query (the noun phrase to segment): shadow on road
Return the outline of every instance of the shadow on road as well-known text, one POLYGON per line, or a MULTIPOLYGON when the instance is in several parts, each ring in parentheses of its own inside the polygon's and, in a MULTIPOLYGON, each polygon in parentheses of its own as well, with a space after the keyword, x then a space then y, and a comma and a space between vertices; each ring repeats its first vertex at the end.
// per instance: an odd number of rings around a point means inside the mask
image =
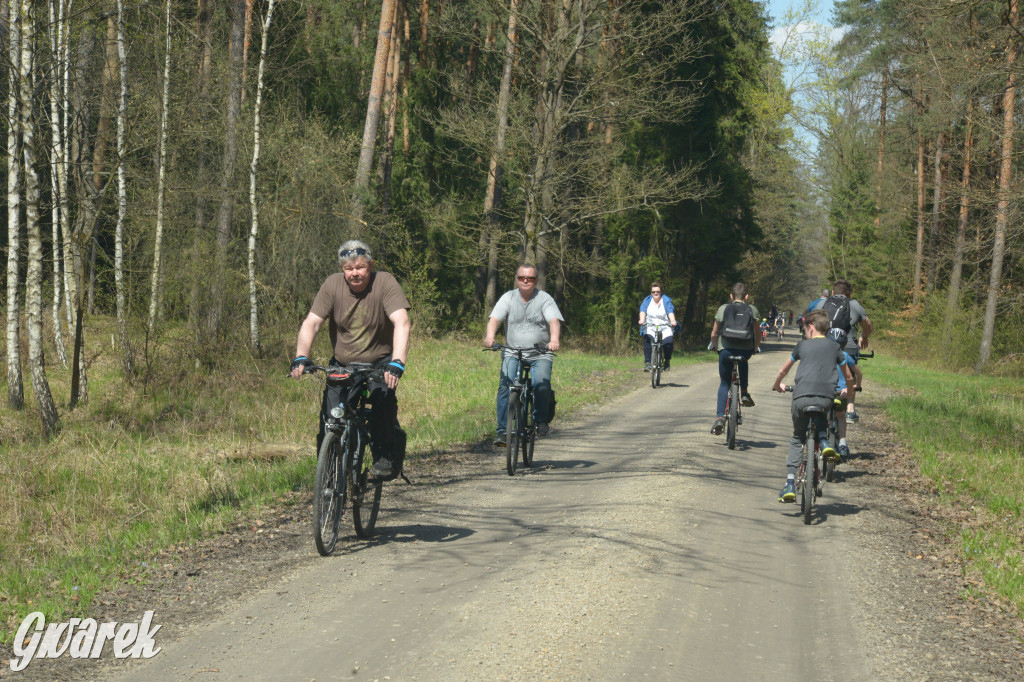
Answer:
POLYGON ((473 535, 476 531, 470 528, 423 524, 408 524, 402 525, 380 527, 372 538, 364 541, 353 537, 354 542, 345 545, 334 552, 334 556, 352 554, 373 547, 394 543, 428 542, 441 543, 453 542, 473 535))

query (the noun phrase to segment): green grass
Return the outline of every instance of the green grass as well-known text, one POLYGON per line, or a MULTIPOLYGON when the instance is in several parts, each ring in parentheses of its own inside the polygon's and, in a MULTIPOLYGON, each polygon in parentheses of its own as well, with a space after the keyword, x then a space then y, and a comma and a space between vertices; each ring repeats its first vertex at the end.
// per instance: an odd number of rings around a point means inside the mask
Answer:
MULTIPOLYGON (((42 610, 48 621, 87 616, 93 596, 121 580, 141 580, 160 548, 224 531, 265 506, 308 493, 313 476, 320 383, 308 377, 298 382, 284 378, 287 357, 259 360, 244 357, 225 359, 220 369, 198 370, 187 352, 161 347, 165 356, 148 375, 127 386, 110 348, 97 345, 89 376, 90 400, 73 412, 66 411, 69 375, 58 367, 49 367, 49 379, 61 413, 61 430, 50 442, 40 440, 33 396, 26 376, 26 407, 22 412, 0 409, 0 641, 8 642, 24 615, 42 610), (269 460, 244 455, 290 448, 291 456, 269 460)), ((399 390, 400 418, 409 435, 410 473, 415 476, 416 460, 459 444, 484 442, 494 430, 494 402, 500 361, 497 354, 482 352, 478 341, 416 338, 413 343, 408 371, 399 390)), ((639 356, 613 357, 563 350, 556 359, 552 378, 561 420, 586 405, 646 383, 639 356)), ((319 338, 313 358, 323 363, 330 354, 319 338)), ((677 356, 676 366, 704 359, 702 354, 677 356)))
POLYGON ((941 504, 974 512, 974 520, 968 527, 951 531, 959 535, 962 555, 971 571, 977 574, 990 589, 1016 605, 1018 612, 1024 613, 1024 458, 1021 454, 1021 444, 1024 440, 1024 389, 1019 380, 950 373, 921 367, 881 355, 866 369, 870 380, 879 380, 900 392, 883 405, 911 447, 924 475, 934 481, 941 504))

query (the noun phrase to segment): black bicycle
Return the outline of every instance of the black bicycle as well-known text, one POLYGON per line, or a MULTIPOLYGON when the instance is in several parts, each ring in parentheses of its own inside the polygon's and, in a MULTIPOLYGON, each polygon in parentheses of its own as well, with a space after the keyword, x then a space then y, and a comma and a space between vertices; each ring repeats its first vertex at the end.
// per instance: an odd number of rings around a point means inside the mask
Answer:
POLYGON ((514 353, 518 361, 519 369, 518 376, 509 389, 506 425, 506 457, 507 473, 511 476, 515 475, 520 456, 524 467, 532 466, 537 429, 533 413, 534 395, 529 363, 524 361, 523 353, 537 351, 550 353, 545 345, 539 344, 531 348, 518 348, 496 343, 484 350, 500 351, 507 350, 514 353))
POLYGON ((742 409, 739 364, 747 359, 741 356, 730 355, 729 358, 732 363, 731 384, 726 404, 726 425, 727 445, 729 449, 735 449, 738 427, 742 422, 742 409))
POLYGON ((655 331, 652 342, 650 371, 652 388, 657 388, 660 384, 661 376, 664 366, 663 338, 662 331, 655 325, 647 325, 645 322, 645 327, 653 327, 655 331))
MULTIPOLYGON (((796 475, 795 484, 796 492, 800 500, 804 524, 808 526, 812 522, 814 501, 823 494, 822 486, 827 465, 831 463, 834 471, 834 460, 826 463, 821 447, 819 424, 821 419, 826 419, 825 429, 827 438, 831 429, 827 421, 828 417, 826 413, 835 409, 835 402, 827 409, 815 405, 805 406, 800 412, 809 417, 804 441, 803 456, 796 475)), ((785 392, 793 392, 793 385, 785 385, 785 392)))
POLYGON ((308 365, 303 373, 324 372, 327 387, 342 387, 342 402, 333 408, 325 424, 325 434, 319 450, 315 477, 313 526, 315 544, 319 553, 324 556, 331 554, 337 541, 341 517, 350 497, 355 532, 361 538, 368 538, 372 536, 378 515, 382 491, 383 480, 369 476, 373 458, 366 454, 370 439, 369 419, 373 409, 365 403, 370 393, 366 384, 370 381, 384 382, 383 372, 366 363, 353 363, 345 367, 308 365))

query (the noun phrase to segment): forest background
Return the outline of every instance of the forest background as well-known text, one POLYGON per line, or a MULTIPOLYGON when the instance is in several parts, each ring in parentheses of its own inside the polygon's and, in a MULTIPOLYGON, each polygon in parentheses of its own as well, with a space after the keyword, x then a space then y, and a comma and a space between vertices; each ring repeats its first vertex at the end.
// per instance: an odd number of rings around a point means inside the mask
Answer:
POLYGON ((1017 0, 903 3, 848 0, 836 3, 833 19, 843 38, 811 20, 819 8, 807 1, 777 21, 793 29, 773 46, 765 3, 751 1, 439 0, 189 0, 8 0, 3 4, 7 153, 6 336, 7 406, 25 405, 22 366, 27 365, 44 435, 57 431, 61 412, 88 399, 88 368, 106 343, 89 338, 90 320, 110 319, 124 383, 162 381, 154 367, 206 372, 243 356, 288 359, 295 330, 345 238, 360 237, 372 246, 378 267, 396 273, 412 302, 417 334, 476 333, 521 259, 532 261, 567 317, 567 338, 579 347, 618 351, 629 347, 636 305, 655 278, 675 300, 685 344, 704 344, 712 315, 733 281, 745 281, 759 305, 801 310, 820 285, 845 276, 879 327, 910 351, 955 368, 1020 372, 1020 248, 1016 81, 1020 40, 1017 0), (66 372, 70 395, 52 396, 47 378, 66 372))

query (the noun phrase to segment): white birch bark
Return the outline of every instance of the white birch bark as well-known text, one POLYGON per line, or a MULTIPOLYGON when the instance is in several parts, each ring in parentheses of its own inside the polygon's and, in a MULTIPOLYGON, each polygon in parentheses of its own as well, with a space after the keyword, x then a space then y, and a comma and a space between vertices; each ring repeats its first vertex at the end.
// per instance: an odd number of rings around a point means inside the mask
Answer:
POLYGON ((66 307, 66 316, 69 332, 74 329, 75 321, 74 314, 77 291, 76 280, 72 275, 74 271, 73 264, 72 234, 69 207, 70 135, 70 123, 69 114, 70 40, 69 19, 74 0, 59 0, 58 6, 59 66, 61 74, 62 91, 61 108, 61 132, 63 144, 61 157, 63 165, 61 179, 61 228, 64 244, 64 265, 63 270, 66 307))
POLYGON ((156 223, 155 227, 153 269, 151 281, 151 292, 147 327, 150 337, 153 334, 160 296, 160 291, 162 260, 162 248, 166 163, 166 151, 168 120, 169 83, 172 45, 171 38, 171 0, 166 1, 165 39, 165 59, 164 64, 159 154, 156 223))
POLYGON ((60 231, 61 217, 62 178, 64 166, 61 156, 63 147, 59 114, 60 73, 58 52, 60 39, 57 33, 59 29, 53 0, 48 0, 49 29, 48 34, 52 69, 51 67, 49 81, 51 149, 50 148, 51 211, 52 244, 53 252, 53 297, 52 310, 54 342, 58 358, 66 369, 68 365, 61 323, 62 281, 62 265, 60 231))
POLYGON ((44 435, 49 438, 57 428, 58 416, 45 374, 45 360, 43 348, 43 308, 42 299, 43 255, 41 229, 39 222, 39 181, 35 166, 34 142, 35 122, 33 118, 32 84, 34 36, 35 30, 32 0, 21 0, 21 13, 20 115, 23 141, 22 158, 24 163, 26 228, 28 252, 28 263, 26 277, 26 305, 29 347, 29 362, 33 388, 39 408, 44 435))
POLYGON ((9 125, 7 147, 8 157, 7 198, 8 218, 7 305, 7 358, 8 404, 14 409, 22 409, 24 401, 20 346, 19 265, 20 247, 20 133, 18 99, 18 89, 20 73, 20 13, 19 0, 9 0, 9 28, 8 115, 9 125))
POLYGON ((263 25, 261 44, 260 61, 258 68, 257 87, 254 109, 254 140, 253 155, 250 167, 250 190, 249 194, 251 214, 251 224, 248 245, 248 276, 250 307, 250 335, 251 347, 258 351, 260 347, 256 285, 255 259, 259 222, 259 209, 256 196, 257 171, 260 152, 260 118, 268 37, 274 6, 274 0, 269 0, 266 16, 263 25))
POLYGON ((124 0, 117 0, 117 48, 120 78, 120 91, 117 115, 118 191, 118 212, 115 233, 115 289, 119 343, 122 356, 122 366, 125 376, 129 378, 134 375, 134 364, 127 331, 127 317, 124 272, 123 234, 127 207, 127 198, 125 162, 126 155, 125 126, 127 95, 126 68, 126 52, 124 22, 124 0))

